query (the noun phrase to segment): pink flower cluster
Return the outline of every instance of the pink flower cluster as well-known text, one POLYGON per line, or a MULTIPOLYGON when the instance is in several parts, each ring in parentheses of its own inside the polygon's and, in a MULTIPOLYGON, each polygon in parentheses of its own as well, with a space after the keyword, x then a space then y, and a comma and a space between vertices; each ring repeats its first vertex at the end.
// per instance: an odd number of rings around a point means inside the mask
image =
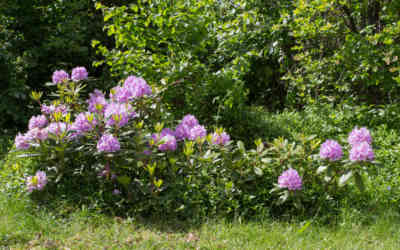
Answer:
POLYGON ((297 171, 291 168, 282 173, 279 177, 278 180, 278 184, 280 188, 286 188, 289 190, 300 190, 302 187, 302 181, 297 171))
MULTIPOLYGON (((348 137, 348 143, 352 146, 349 153, 349 157, 351 161, 356 162, 370 161, 374 160, 374 153, 371 145, 372 141, 372 138, 368 129, 364 127, 360 129, 356 127, 351 132, 348 137)), ((322 144, 320 148, 320 158, 324 159, 328 159, 331 161, 335 161, 341 159, 343 154, 340 144, 333 140, 328 140, 322 144)))
POLYGON ((223 145, 227 144, 230 140, 230 135, 225 132, 224 131, 220 133, 218 132, 214 132, 214 134, 212 136, 212 140, 211 140, 213 144, 218 145, 223 145))
POLYGON ((72 70, 71 79, 76 82, 82 80, 84 80, 88 78, 88 73, 85 67, 77 67, 72 70))
POLYGON ((122 87, 121 86, 117 86, 113 88, 110 94, 110 99, 116 102, 122 103, 126 103, 133 99, 142 97, 145 95, 150 95, 152 94, 152 90, 150 86, 148 85, 144 79, 139 77, 133 76, 129 76, 125 81, 122 87))
POLYGON ((48 122, 46 117, 42 115, 38 115, 40 116, 32 116, 29 122, 29 130, 24 134, 18 133, 18 134, 15 139, 15 145, 17 149, 24 150, 28 149, 33 145, 35 145, 47 139, 48 137, 48 127, 46 128, 43 127, 46 126, 48 122))
POLYGON ((168 128, 164 128, 161 132, 160 134, 153 134, 152 137, 155 143, 162 142, 158 147, 159 150, 162 151, 175 151, 177 147, 177 140, 176 142, 175 132, 168 128))
POLYGON ((32 192, 34 190, 41 190, 46 186, 47 182, 47 177, 45 172, 41 171, 37 171, 35 175, 36 176, 31 176, 27 178, 27 188, 28 192, 32 192))
POLYGON ((113 136, 113 135, 106 133, 102 135, 102 136, 98 142, 97 145, 97 150, 100 152, 115 152, 120 150, 120 144, 116 137, 113 136))
POLYGON ((190 140, 195 140, 198 138, 204 138, 207 134, 207 132, 204 126, 200 125, 198 121, 194 116, 189 114, 184 117, 181 122, 176 128, 175 133, 176 138, 179 140, 189 139, 190 140))
MULTIPOLYGON (((71 79, 76 82, 82 80, 84 80, 88 78, 88 73, 85 67, 76 67, 72 70, 71 79)), ((52 76, 52 82, 56 84, 58 84, 66 82, 70 80, 70 76, 69 75, 66 71, 62 70, 58 70, 54 72, 52 76)))
POLYGON ((328 159, 331 161, 335 161, 341 159, 343 155, 342 147, 341 146, 337 141, 333 140, 327 140, 321 145, 320 150, 320 157, 323 159, 328 159))
POLYGON ((348 140, 349 144, 352 146, 349 157, 351 161, 355 162, 372 161, 374 160, 374 153, 371 145, 372 141, 372 138, 368 129, 364 127, 359 129, 356 126, 349 135, 348 140))

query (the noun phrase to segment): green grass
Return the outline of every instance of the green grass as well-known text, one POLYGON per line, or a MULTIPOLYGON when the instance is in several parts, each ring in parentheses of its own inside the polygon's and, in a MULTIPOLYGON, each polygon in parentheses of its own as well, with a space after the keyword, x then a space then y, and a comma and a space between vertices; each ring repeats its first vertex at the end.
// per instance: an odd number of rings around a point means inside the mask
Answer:
POLYGON ((363 215, 354 211, 346 210, 336 220, 333 225, 321 225, 317 221, 287 222, 266 218, 257 222, 227 222, 223 220, 210 221, 197 225, 190 224, 178 221, 152 220, 112 217, 82 209, 66 214, 59 210, 52 211, 46 208, 41 208, 25 198, 17 199, 0 195, 0 247, 8 247, 14 249, 24 249, 28 248, 43 249, 196 249, 400 249, 400 215, 392 210, 382 211, 363 215))

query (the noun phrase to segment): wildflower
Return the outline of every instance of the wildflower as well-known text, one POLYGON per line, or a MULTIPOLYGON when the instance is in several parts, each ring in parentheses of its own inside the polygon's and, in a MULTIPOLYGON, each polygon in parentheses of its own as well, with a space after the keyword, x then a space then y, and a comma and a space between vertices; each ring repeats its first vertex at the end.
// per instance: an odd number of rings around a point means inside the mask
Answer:
POLYGON ((284 188, 288 188, 288 190, 300 190, 302 187, 302 181, 297 171, 291 168, 282 173, 279 177, 278 179, 278 183, 279 187, 284 188))
POLYGON ((216 132, 214 132, 214 134, 212 136, 212 141, 211 139, 212 144, 219 145, 224 145, 230 141, 230 135, 225 132, 220 133, 216 132))
POLYGON ((52 76, 52 82, 56 84, 63 83, 65 81, 69 80, 69 76, 68 73, 63 70, 58 70, 54 72, 52 76))
POLYGON ((29 149, 30 146, 29 139, 28 137, 20 133, 16 136, 15 141, 15 145, 17 149, 24 150, 29 149))
POLYGON ((73 81, 78 82, 76 81, 84 80, 88 78, 88 73, 85 67, 75 67, 72 71, 71 77, 73 81))
POLYGON ((374 154, 373 150, 371 146, 368 142, 365 141, 358 144, 353 145, 353 146, 350 151, 350 155, 349 156, 351 161, 355 162, 358 161, 370 161, 374 160, 374 154))
POLYGON ((46 116, 42 115, 37 115, 39 116, 32 116, 29 121, 29 125, 28 127, 29 129, 38 128, 42 128, 46 126, 48 122, 46 116))
POLYGON ((367 142, 369 144, 373 143, 372 142, 372 138, 368 129, 364 127, 363 127, 359 129, 356 126, 349 135, 348 139, 348 143, 353 146, 356 144, 363 142, 367 142))
POLYGON ((125 81, 123 85, 123 87, 129 90, 134 98, 139 98, 145 95, 150 95, 152 94, 152 90, 150 86, 148 85, 144 79, 139 77, 133 76, 129 76, 125 81))
POLYGON ((114 189, 113 192, 114 195, 119 195, 121 193, 118 189, 114 189))
POLYGON ((202 138, 206 136, 207 132, 203 125, 196 125, 190 130, 189 139, 192 140, 196 140, 198 138, 202 138))
POLYGON ((89 105, 88 108, 89 111, 93 113, 103 113, 107 105, 107 102, 104 95, 100 90, 96 89, 95 88, 94 92, 89 95, 90 96, 88 101, 87 101, 89 105))
POLYGON ((328 159, 331 161, 335 161, 340 159, 343 155, 342 147, 341 146, 337 141, 333 140, 327 140, 321 145, 320 150, 320 157, 323 159, 328 159))
POLYGON ((47 183, 47 177, 45 172, 41 171, 37 171, 35 175, 36 176, 31 176, 27 178, 27 186, 28 192, 32 192, 34 190, 42 190, 45 186, 47 183))
POLYGON ((103 134, 103 135, 100 139, 97 144, 97 148, 99 152, 115 152, 120 150, 120 144, 118 140, 113 135, 109 134, 105 133, 107 134, 103 134))

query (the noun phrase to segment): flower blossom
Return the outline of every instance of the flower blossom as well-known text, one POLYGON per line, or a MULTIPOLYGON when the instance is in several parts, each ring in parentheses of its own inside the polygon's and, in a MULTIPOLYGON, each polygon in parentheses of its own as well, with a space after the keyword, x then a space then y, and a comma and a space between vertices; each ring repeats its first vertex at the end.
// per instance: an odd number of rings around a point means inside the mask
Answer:
POLYGON ((197 125, 190 129, 189 139, 192 140, 196 140, 198 138, 202 138, 206 136, 207 134, 207 132, 204 126, 200 125, 197 125))
POLYGON ((279 177, 278 179, 278 183, 279 187, 284 188, 288 188, 288 190, 300 190, 302 187, 302 181, 297 171, 291 168, 282 173, 279 177))
POLYGON ((45 114, 51 115, 58 112, 62 114, 62 115, 66 115, 67 114, 69 110, 67 106, 63 104, 59 105, 56 106, 52 104, 53 105, 47 105, 43 104, 41 107, 41 111, 44 115, 45 114))
POLYGON ((94 92, 89 95, 89 100, 87 101, 89 105, 88 106, 88 110, 93 113, 103 113, 108 103, 107 102, 104 95, 100 90, 96 89, 95 88, 94 92))
POLYGON ((133 110, 132 106, 130 104, 118 103, 113 103, 115 102, 108 104, 104 112, 104 115, 106 119, 106 125, 110 127, 116 125, 117 127, 121 127, 126 125, 130 119, 136 116, 136 114, 133 110))
POLYGON ((65 133, 68 132, 69 128, 68 124, 64 122, 51 122, 47 128, 47 130, 48 132, 57 136, 60 136, 65 133))
POLYGON ((29 149, 30 145, 30 141, 28 137, 27 136, 20 133, 16 136, 15 141, 15 147, 20 150, 24 150, 29 149))
POLYGON ((71 79, 76 82, 82 80, 84 80, 88 78, 88 73, 85 67, 76 67, 72 70, 71 79))
POLYGON ((367 141, 363 141, 363 142, 353 145, 350 151, 350 155, 349 156, 350 160, 354 162, 363 161, 370 161, 374 160, 374 154, 373 150, 371 146, 367 141))
POLYGON ((174 131, 168 128, 164 128, 159 135, 157 134, 153 134, 152 137, 155 143, 157 143, 160 141, 164 142, 158 146, 159 150, 164 151, 169 151, 167 150, 174 151, 175 151, 177 147, 177 144, 174 131))
POLYGON ((225 132, 217 133, 219 132, 214 132, 214 133, 211 140, 212 144, 217 145, 224 145, 230 141, 230 135, 225 132))
POLYGON ((48 130, 45 128, 42 129, 38 128, 32 128, 34 129, 30 129, 25 135, 30 141, 43 141, 47 139, 48 137, 48 130))
POLYGON ((197 125, 199 125, 198 121, 194 116, 189 114, 184 117, 181 122, 176 128, 175 131, 175 135, 178 140, 182 140, 190 137, 190 130, 197 125))
POLYGON ((97 124, 97 121, 93 114, 89 113, 91 112, 87 112, 85 113, 80 113, 76 118, 74 122, 71 127, 71 130, 73 130, 77 133, 74 135, 81 135, 94 129, 94 128, 97 124))
POLYGON ((363 127, 359 129, 356 126, 351 132, 348 137, 348 143, 353 146, 362 142, 366 142, 369 144, 373 143, 372 142, 372 138, 368 129, 364 127, 363 127))
POLYGON ((129 90, 132 95, 133 98, 139 98, 145 95, 150 95, 152 94, 152 90, 151 88, 143 78, 134 76, 130 76, 124 81, 123 88, 129 90))
POLYGON ((110 93, 110 99, 116 102, 122 103, 126 103, 133 99, 133 94, 131 90, 127 88, 119 86, 113 87, 110 93))
POLYGON ((46 126, 48 122, 46 116, 42 115, 37 115, 39 116, 33 116, 30 118, 28 127, 29 129, 38 128, 42 128, 46 126))
POLYGON ((105 133, 107 134, 103 134, 103 135, 100 139, 97 144, 97 148, 99 152, 115 152, 120 150, 120 144, 118 140, 113 135, 109 134, 105 133))
POLYGON ((319 154, 321 159, 328 159, 331 161, 335 161, 341 159, 343 155, 342 147, 341 146, 337 141, 333 140, 327 140, 321 145, 319 154))
POLYGON ((65 81, 69 80, 69 76, 68 73, 63 70, 58 70, 54 72, 52 76, 52 82, 56 84, 63 83, 65 81))
POLYGON ((34 190, 42 190, 45 186, 47 183, 47 177, 45 172, 41 171, 37 171, 35 175, 36 176, 31 176, 27 178, 27 188, 28 192, 32 192, 34 190))

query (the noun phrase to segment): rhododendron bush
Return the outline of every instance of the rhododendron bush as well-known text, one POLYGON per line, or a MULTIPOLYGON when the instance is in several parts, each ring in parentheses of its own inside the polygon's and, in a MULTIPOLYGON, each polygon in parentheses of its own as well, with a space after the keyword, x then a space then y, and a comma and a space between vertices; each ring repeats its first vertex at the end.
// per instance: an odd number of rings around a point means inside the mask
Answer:
POLYGON ((96 204, 100 201, 107 207, 144 213, 176 213, 188 216, 204 216, 213 213, 225 213, 237 216, 253 214, 291 200, 295 201, 295 207, 311 206, 321 199, 317 194, 326 193, 332 196, 353 174, 359 186, 365 165, 374 159, 371 136, 366 128, 356 129, 349 135, 348 141, 351 146, 348 162, 339 163, 345 155, 341 146, 336 140, 328 140, 320 146, 320 140, 299 135, 299 142, 289 143, 282 138, 274 140, 267 148, 260 138, 255 143, 256 149, 246 149, 242 142, 232 142, 228 133, 222 128, 207 129, 195 116, 188 114, 178 121, 172 120, 167 108, 159 100, 163 90, 151 87, 143 78, 130 75, 106 93, 95 89, 92 93, 85 93, 85 81, 89 75, 84 67, 75 67, 71 74, 61 69, 53 73, 51 86, 55 89, 54 100, 41 100, 41 93, 32 92, 32 97, 40 107, 41 113, 31 117, 27 131, 18 134, 15 139, 15 147, 22 158, 36 159, 36 164, 29 164, 21 173, 25 192, 29 195, 71 193, 93 196, 96 204), (325 161, 325 166, 319 167, 325 161))

